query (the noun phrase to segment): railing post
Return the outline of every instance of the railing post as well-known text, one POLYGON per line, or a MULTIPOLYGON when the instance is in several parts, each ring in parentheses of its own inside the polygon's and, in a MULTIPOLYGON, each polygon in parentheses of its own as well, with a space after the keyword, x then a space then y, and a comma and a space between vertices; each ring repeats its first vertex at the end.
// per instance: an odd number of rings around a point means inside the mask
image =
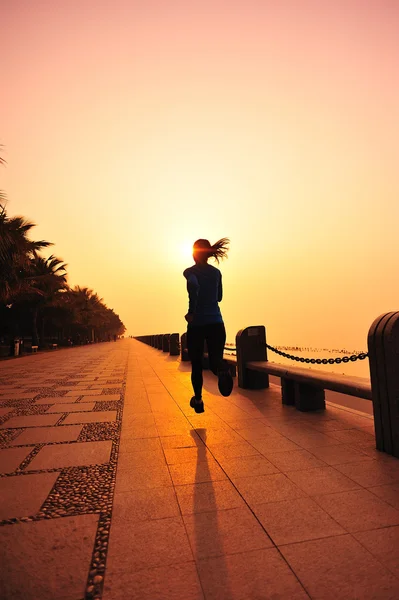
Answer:
POLYGON ((171 356, 177 356, 180 354, 179 341, 179 334, 177 333, 172 333, 169 338, 169 352, 171 356))
POLYGON ((368 348, 374 419, 376 445, 377 449, 399 458, 399 312, 389 312, 378 317, 371 326, 368 335, 368 348))
POLYGON ((188 355, 187 344, 187 333, 183 333, 181 337, 181 342, 180 346, 181 352, 181 362, 185 362, 190 360, 188 355))
POLYGON ((267 361, 266 336, 265 326, 255 326, 253 327, 248 327, 239 331, 236 336, 236 348, 238 376, 238 386, 245 389, 261 389, 269 387, 269 378, 268 374, 250 370, 246 368, 246 363, 252 361, 267 361))
POLYGON ((163 334, 162 339, 162 346, 161 348, 163 352, 169 352, 169 342, 170 334, 163 334))

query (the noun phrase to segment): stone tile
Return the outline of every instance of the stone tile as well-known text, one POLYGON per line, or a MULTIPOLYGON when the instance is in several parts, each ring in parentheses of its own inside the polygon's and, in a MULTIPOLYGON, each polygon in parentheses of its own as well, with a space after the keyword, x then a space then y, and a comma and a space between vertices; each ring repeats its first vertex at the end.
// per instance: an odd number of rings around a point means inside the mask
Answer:
POLYGON ((210 511, 221 510, 243 506, 243 500, 229 481, 213 481, 189 485, 176 486, 176 492, 181 511, 183 515, 187 514, 210 511))
POLYGON ((174 485, 194 484, 197 483, 213 481, 218 481, 227 479, 226 475, 214 459, 198 462, 191 462, 169 465, 170 472, 174 485))
POLYGON ((39 512, 42 505, 46 499, 54 485, 59 475, 58 473, 41 473, 39 474, 34 474, 5 477, 0 478, 0 520, 4 519, 19 518, 27 516, 32 516, 39 512))
POLYGON ((37 392, 9 392, 5 391, 4 393, 0 395, 0 400, 18 400, 31 399, 35 398, 38 394, 37 392))
POLYGON ((243 443, 244 439, 233 430, 228 431, 225 429, 213 428, 211 429, 199 429, 198 432, 199 437, 205 442, 208 447, 218 446, 223 445, 231 445, 237 443, 243 443))
POLYGON ((139 439, 135 438, 131 439, 129 435, 124 435, 122 430, 121 439, 120 451, 120 455, 128 453, 139 453, 150 451, 156 451, 161 449, 159 438, 143 438, 139 439))
POLYGON ((149 470, 155 469, 166 466, 165 457, 161 448, 151 450, 146 450, 141 452, 131 453, 127 453, 123 452, 119 454, 118 461, 118 471, 128 470, 132 472, 132 476, 137 468, 141 469, 144 465, 149 470))
POLYGON ((66 397, 75 397, 83 395, 90 396, 98 395, 98 391, 86 389, 87 390, 76 389, 78 390, 73 390, 69 391, 66 393, 66 397))
POLYGON ((26 457, 28 456, 32 449, 30 448, 7 448, 5 449, 0 449, 0 473, 10 473, 16 470, 26 457))
POLYGON ((59 442, 76 441, 80 435, 83 425, 67 426, 62 425, 55 427, 39 427, 27 429, 18 435, 11 443, 12 446, 21 445, 29 445, 41 443, 48 443, 59 442))
POLYGON ((325 495, 314 497, 318 504, 327 512, 343 527, 349 532, 363 531, 376 528, 399 524, 399 511, 387 504, 365 489, 358 490, 325 495))
POLYGON ((122 424, 122 429, 123 433, 133 439, 159 438, 158 431, 156 425, 152 424, 147 426, 131 425, 130 424, 127 426, 122 424))
POLYGON ((21 386, 24 390, 27 389, 33 390, 38 389, 42 389, 53 388, 55 384, 51 383, 46 383, 42 381, 38 381, 36 382, 30 382, 26 384, 21 384, 21 386))
POLYGON ((323 510, 309 497, 293 499, 260 505, 256 507, 256 515, 266 530, 268 534, 276 545, 286 544, 319 538, 343 534, 346 531, 341 527, 323 510))
POLYGON ((367 459, 359 462, 340 465, 336 465, 336 469, 343 473, 359 484, 365 487, 377 486, 386 483, 392 483, 399 480, 399 464, 394 466, 383 462, 371 459, 367 459))
POLYGON ((86 392, 82 399, 81 397, 80 403, 81 402, 103 402, 118 401, 122 398, 120 394, 98 394, 98 391, 97 394, 87 395, 86 392))
POLYGON ((298 487, 311 496, 358 489, 360 487, 353 480, 345 476, 332 467, 324 467, 299 471, 292 471, 288 473, 288 478, 292 480, 298 487))
POLYGON ((195 559, 239 553, 273 546, 272 542, 253 515, 247 507, 184 515, 183 518, 195 559))
POLYGON ((399 527, 397 526, 363 532, 359 532, 352 535, 377 559, 397 577, 399 578, 399 527))
POLYGON ((374 436, 364 431, 356 429, 350 429, 348 430, 330 432, 329 436, 330 435, 339 441, 349 444, 360 442, 373 442, 375 446, 375 440, 374 436))
POLYGON ((234 458, 223 461, 223 468, 230 479, 234 480, 239 477, 255 477, 261 475, 266 475, 280 472, 277 468, 264 457, 260 455, 253 455, 251 456, 234 458))
POLYGON ((198 436, 186 435, 174 435, 176 436, 161 437, 160 439, 163 449, 175 449, 182 448, 195 447, 202 442, 200 440, 198 436))
POLYGON ((181 517, 137 522, 125 522, 113 523, 111 529, 108 555, 107 560, 107 577, 111 579, 128 568, 132 573, 154 567, 178 564, 193 561, 193 556, 189 544, 186 532, 181 517))
POLYGON ((53 413, 74 412, 91 411, 94 409, 95 403, 70 403, 66 404, 58 403, 47 410, 46 413, 53 413))
POLYGON ((310 452, 315 456, 327 464, 332 466, 355 462, 359 462, 362 460, 367 460, 367 455, 363 452, 348 445, 340 444, 339 445, 318 447, 310 449, 310 452))
POLYGON ((73 466, 101 464, 108 463, 113 442, 109 441, 91 442, 80 442, 68 444, 62 444, 47 446, 43 447, 28 466, 26 470, 36 470, 58 468, 73 466))
POLYGON ((84 597, 89 565, 92 553, 98 519, 98 515, 83 515, 75 517, 70 517, 17 524, 0 528, 0 587, 2 598, 12 599, 16 598, 49 600, 67 600, 84 597))
POLYGON ((399 597, 399 581, 351 536, 345 535, 326 539, 314 540, 280 547, 280 550, 308 592, 311 598, 315 600, 359 599, 366 600, 374 600, 378 599, 393 600, 399 597))
POLYGON ((252 446, 245 442, 243 443, 238 443, 226 445, 225 444, 217 445, 212 446, 212 453, 216 459, 216 460, 221 461, 225 459, 254 455, 259 455, 258 451, 252 446))
POLYGON ((234 483, 240 493, 244 498, 246 502, 252 506, 269 502, 275 502, 289 499, 293 499, 302 497, 306 494, 291 481, 290 481, 285 474, 279 473, 274 474, 251 477, 235 478, 234 483))
POLYGON ((127 427, 134 427, 138 428, 143 427, 149 427, 155 424, 154 415, 150 413, 146 414, 133 414, 129 411, 129 407, 126 407, 125 417, 126 415, 125 423, 127 427))
POLYGON ((134 477, 132 474, 132 470, 128 468, 123 470, 118 469, 116 482, 115 493, 129 491, 141 488, 154 488, 166 486, 172 486, 172 482, 166 463, 164 467, 153 468, 150 470, 144 465, 141 467, 136 467, 134 470, 134 477))
POLYGON ((395 484, 371 487, 367 490, 397 509, 399 509, 399 483, 393 483, 395 484))
POLYGON ((306 450, 296 450, 289 452, 284 452, 272 453, 267 456, 268 460, 284 473, 287 473, 291 471, 301 470, 326 466, 322 461, 318 459, 306 450))
POLYGON ((327 433, 331 431, 337 431, 351 429, 352 427, 351 425, 341 420, 333 419, 328 419, 330 420, 325 420, 308 424, 314 429, 323 433, 327 433))
POLYGON ((68 400, 69 403, 76 403, 78 398, 70 398, 66 399, 64 396, 60 396, 56 397, 47 397, 39 399, 34 402, 35 405, 56 404, 59 403, 63 404, 64 403, 68 400))
POLYGON ((60 414, 50 415, 45 415, 33 415, 12 417, 12 418, 0 425, 0 428, 24 428, 28 427, 49 426, 55 425, 55 424, 60 418, 60 414))
POLYGON ((142 570, 134 573, 130 569, 118 570, 117 564, 114 571, 107 570, 103 595, 103 600, 114 600, 118 598, 124 598, 128 589, 130 599, 151 600, 204 600, 204 598, 198 576, 197 570, 194 562, 171 565, 142 570))
POLYGON ((113 523, 119 523, 160 519, 180 516, 180 512, 175 493, 174 487, 164 487, 157 488, 141 488, 126 492, 119 492, 115 494, 113 506, 113 523))
POLYGON ((63 422, 63 424, 93 423, 96 422, 112 422, 116 420, 117 411, 94 411, 89 413, 83 412, 69 414, 63 422))
POLYGON ((76 386, 72 385, 67 385, 63 386, 59 386, 54 389, 57 391, 72 391, 76 390, 76 386))
POLYGON ((253 423, 251 424, 246 423, 244 427, 235 427, 241 437, 249 441, 260 439, 267 438, 276 433, 275 430, 268 426, 266 422, 258 419, 252 419, 253 423))
POLYGON ((3 407, 5 408, 0 408, 0 418, 4 416, 13 410, 15 409, 12 407, 3 407))
POLYGON ((304 449, 308 449, 316 447, 321 447, 335 445, 339 444, 340 442, 332 437, 323 433, 313 430, 309 428, 305 429, 304 427, 299 428, 297 427, 294 429, 290 430, 287 432, 283 432, 285 436, 304 449))
POLYGON ((203 444, 202 447, 176 448, 178 449, 164 449, 164 451, 167 463, 171 465, 174 464, 179 464, 187 462, 199 462, 206 461, 212 458, 212 456, 203 444))
POLYGON ((258 452, 266 457, 277 452, 281 452, 295 450, 300 450, 300 447, 292 441, 283 436, 277 434, 277 435, 264 438, 253 440, 251 442, 252 445, 258 452))
POLYGON ((277 599, 304 600, 309 598, 291 570, 275 548, 269 548, 231 555, 202 559, 197 562, 201 583, 207 600, 260 600, 277 599))

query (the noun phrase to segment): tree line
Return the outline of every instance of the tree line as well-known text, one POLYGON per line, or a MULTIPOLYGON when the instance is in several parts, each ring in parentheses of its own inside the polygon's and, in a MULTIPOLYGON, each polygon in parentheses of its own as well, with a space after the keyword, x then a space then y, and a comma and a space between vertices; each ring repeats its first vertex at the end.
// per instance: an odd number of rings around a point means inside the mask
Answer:
MULTIPOLYGON (((25 346, 30 344, 43 348, 54 343, 61 345, 68 345, 112 340, 125 333, 125 327, 120 318, 96 293, 86 287, 77 286, 70 288, 67 282, 67 266, 63 261, 52 254, 46 257, 42 253, 53 244, 45 240, 33 241, 29 236, 35 224, 21 216, 9 216, 6 209, 5 196, 0 191, 0 346, 12 346, 15 339, 25 339, 25 346)), ((0 164, 5 162, 0 157, 0 164)))

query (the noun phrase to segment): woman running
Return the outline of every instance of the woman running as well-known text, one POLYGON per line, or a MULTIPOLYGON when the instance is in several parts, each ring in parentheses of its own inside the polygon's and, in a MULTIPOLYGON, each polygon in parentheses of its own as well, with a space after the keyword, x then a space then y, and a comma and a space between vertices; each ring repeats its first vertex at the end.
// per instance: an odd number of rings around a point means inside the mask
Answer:
POLYGON ((187 287, 189 298, 189 307, 185 318, 188 324, 187 329, 187 347, 192 366, 191 378, 194 394, 190 401, 190 406, 198 413, 204 412, 204 406, 202 398, 204 341, 206 342, 210 366, 213 373, 218 376, 218 386, 220 393, 224 396, 230 396, 233 386, 233 382, 228 363, 223 359, 223 355, 226 338, 226 331, 218 303, 222 300, 222 279, 221 272, 214 266, 208 264, 208 258, 214 258, 219 264, 219 260, 227 257, 229 238, 223 238, 212 245, 205 239, 198 239, 193 246, 193 258, 196 264, 185 270, 183 274, 187 281, 187 287))

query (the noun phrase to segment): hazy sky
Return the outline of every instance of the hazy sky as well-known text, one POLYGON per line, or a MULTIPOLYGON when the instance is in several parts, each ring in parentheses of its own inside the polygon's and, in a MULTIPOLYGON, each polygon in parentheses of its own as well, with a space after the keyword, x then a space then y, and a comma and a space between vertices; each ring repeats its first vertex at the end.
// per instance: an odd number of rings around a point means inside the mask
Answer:
POLYGON ((0 171, 0 187, 7 192, 9 214, 22 214, 36 222, 35 237, 56 242, 52 252, 68 263, 69 284, 91 287, 120 315, 131 335, 184 330, 187 301, 183 269, 192 263, 190 247, 196 238, 231 237, 230 258, 222 264, 225 297, 221 305, 230 341, 242 326, 266 324, 269 343, 365 349, 368 327, 380 313, 399 308, 399 6, 398 0, 15 0, 0 3, 2 30, 0 141, 7 166, 0 171))

